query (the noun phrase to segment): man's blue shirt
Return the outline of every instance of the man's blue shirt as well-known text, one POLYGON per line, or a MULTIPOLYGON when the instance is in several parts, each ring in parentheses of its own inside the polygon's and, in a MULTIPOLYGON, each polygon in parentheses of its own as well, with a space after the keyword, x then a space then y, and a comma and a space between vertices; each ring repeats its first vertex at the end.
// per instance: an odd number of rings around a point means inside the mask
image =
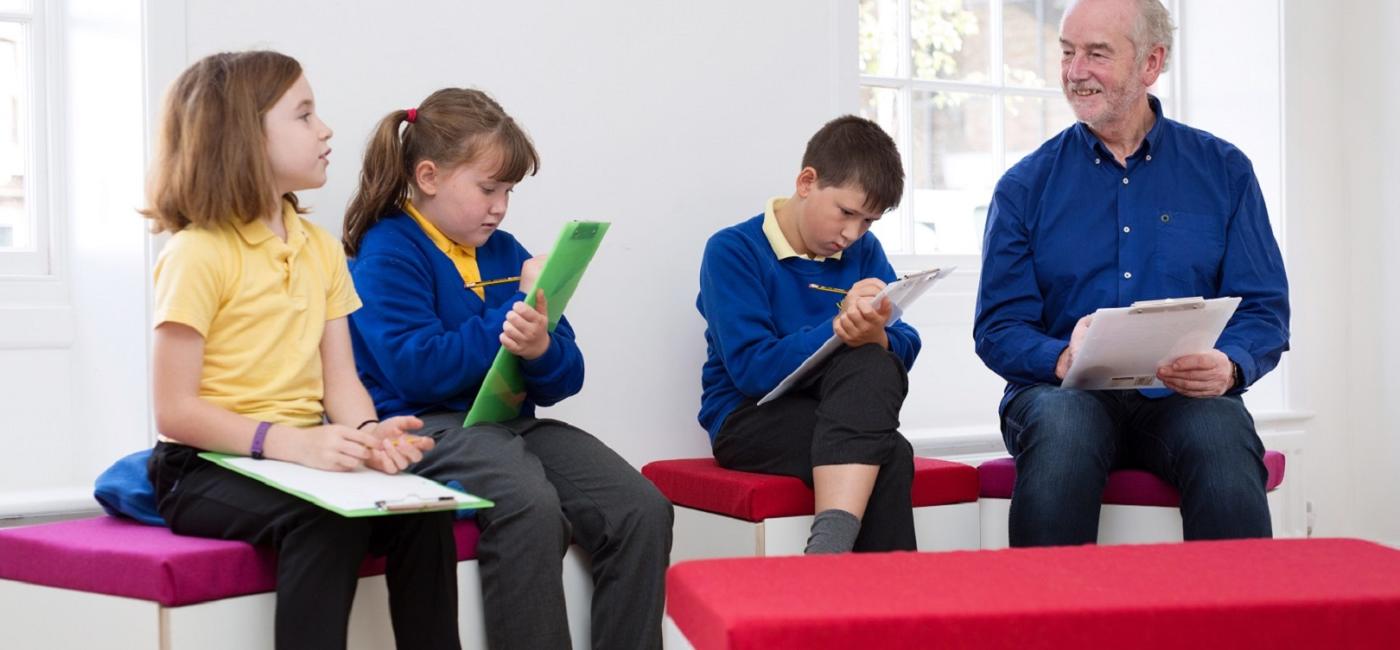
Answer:
POLYGON ((1281 254, 1270 227, 1262 194, 1249 159, 1236 147, 1212 135, 1165 118, 1156 97, 1148 97, 1157 121, 1124 168, 1083 122, 1066 129, 1010 169, 997 184, 988 212, 974 330, 977 354, 1009 383, 1001 408, 1023 388, 1037 383, 1058 384, 1054 369, 1078 319, 1101 307, 1125 307, 1136 301, 1166 298, 1239 296, 1242 302, 1215 346, 1240 366, 1246 387, 1275 367, 1289 343, 1289 310, 1287 282, 1281 254))

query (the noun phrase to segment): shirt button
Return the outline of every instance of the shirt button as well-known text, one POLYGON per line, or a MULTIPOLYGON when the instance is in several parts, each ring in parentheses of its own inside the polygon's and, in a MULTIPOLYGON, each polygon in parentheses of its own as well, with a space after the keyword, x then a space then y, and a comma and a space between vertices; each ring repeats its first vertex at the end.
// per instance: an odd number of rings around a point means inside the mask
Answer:
POLYGON ((1146 161, 1150 161, 1152 160, 1152 156, 1150 154, 1145 156, 1146 161))
POLYGON ((1129 280, 1133 277, 1131 272, 1125 272, 1123 275, 1124 279, 1129 280))
POLYGON ((1166 213, 1165 213, 1160 216, 1161 223, 1162 222, 1167 224, 1170 220, 1170 215, 1166 213))
POLYGON ((1125 178, 1123 178, 1122 182, 1124 185, 1128 185, 1129 184, 1129 180, 1126 176, 1125 178))
POLYGON ((1132 229, 1128 226, 1124 226, 1123 228, 1123 232, 1126 233, 1130 233, 1132 229))
POLYGON ((1099 164, 1101 163, 1101 159, 1100 158, 1096 158, 1094 162, 1094 164, 1098 165, 1099 164))

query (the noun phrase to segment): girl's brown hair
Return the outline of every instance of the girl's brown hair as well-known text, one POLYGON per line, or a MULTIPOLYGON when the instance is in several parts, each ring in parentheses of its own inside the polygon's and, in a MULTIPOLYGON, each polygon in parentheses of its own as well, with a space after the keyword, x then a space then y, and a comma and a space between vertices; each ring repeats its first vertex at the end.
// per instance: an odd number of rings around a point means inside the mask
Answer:
MULTIPOLYGON (((191 224, 204 227, 231 220, 249 222, 279 210, 271 167, 266 154, 263 116, 302 75, 301 65, 293 58, 270 50, 214 54, 199 60, 179 76, 167 95, 160 126, 157 156, 148 187, 148 207, 139 212, 154 221, 153 232, 179 231, 191 224)), ((280 197, 297 207, 296 197, 290 193, 280 197)))
POLYGON ((539 157, 531 141, 518 124, 486 93, 475 89, 445 88, 432 93, 417 107, 414 122, 405 124, 410 113, 406 110, 393 111, 380 120, 365 151, 359 185, 349 204, 345 220, 343 242, 347 256, 355 256, 365 233, 382 218, 400 211, 414 181, 414 170, 421 161, 428 160, 445 169, 476 161, 481 155, 500 154, 500 164, 493 177, 499 182, 517 183, 527 174, 533 175, 539 170, 539 157))

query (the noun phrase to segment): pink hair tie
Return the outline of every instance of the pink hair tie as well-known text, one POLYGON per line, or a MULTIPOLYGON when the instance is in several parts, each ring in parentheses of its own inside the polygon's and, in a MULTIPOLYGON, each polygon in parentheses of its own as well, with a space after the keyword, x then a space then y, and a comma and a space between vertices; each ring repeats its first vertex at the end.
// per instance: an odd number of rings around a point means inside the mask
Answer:
POLYGON ((406 121, 411 124, 416 123, 417 112, 418 112, 416 108, 408 108, 406 121))

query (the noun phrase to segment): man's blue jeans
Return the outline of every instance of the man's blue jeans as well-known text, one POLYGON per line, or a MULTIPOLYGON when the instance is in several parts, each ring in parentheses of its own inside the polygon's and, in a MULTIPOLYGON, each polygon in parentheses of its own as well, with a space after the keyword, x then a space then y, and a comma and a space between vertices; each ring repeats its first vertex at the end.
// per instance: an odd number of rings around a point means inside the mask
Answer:
POLYGON ((1066 545, 1096 542, 1102 493, 1110 470, 1125 467, 1145 468, 1175 486, 1181 494, 1184 537, 1188 540, 1271 537, 1271 522, 1266 499, 1267 471, 1262 461, 1264 449, 1241 397, 1191 398, 1175 395, 1151 400, 1137 391, 1084 391, 1041 384, 1025 390, 1009 402, 1001 418, 1005 444, 1016 460, 1017 474, 1010 511, 1009 540, 1012 546, 1066 545))

